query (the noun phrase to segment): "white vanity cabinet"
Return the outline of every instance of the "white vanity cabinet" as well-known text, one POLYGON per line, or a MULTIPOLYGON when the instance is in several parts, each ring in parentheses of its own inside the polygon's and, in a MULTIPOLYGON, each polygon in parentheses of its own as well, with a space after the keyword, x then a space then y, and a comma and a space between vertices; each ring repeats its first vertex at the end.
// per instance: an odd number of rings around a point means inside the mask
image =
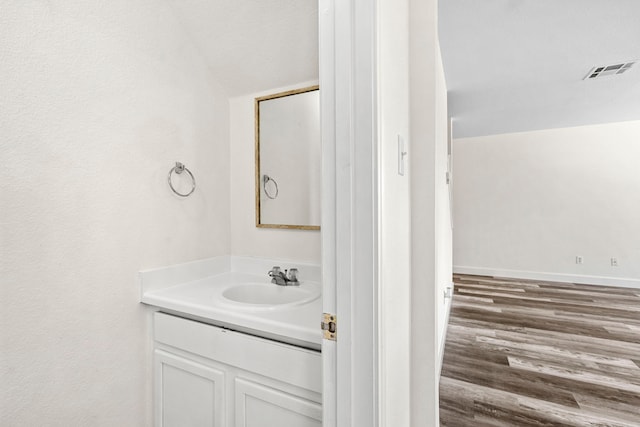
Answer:
POLYGON ((224 414, 224 385, 225 375, 223 371, 162 350, 155 350, 154 359, 155 367, 157 407, 156 412, 156 426, 210 426, 221 427, 225 425, 224 414))
POLYGON ((154 316, 154 409, 155 425, 159 427, 321 427, 321 395, 322 381, 320 352, 310 350, 162 313, 156 312, 154 316))

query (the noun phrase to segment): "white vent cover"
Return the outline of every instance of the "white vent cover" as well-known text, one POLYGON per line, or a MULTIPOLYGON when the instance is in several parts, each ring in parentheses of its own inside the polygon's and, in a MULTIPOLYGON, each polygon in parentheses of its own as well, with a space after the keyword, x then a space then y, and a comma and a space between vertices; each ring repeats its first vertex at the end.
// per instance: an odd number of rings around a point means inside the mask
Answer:
POLYGON ((636 62, 634 60, 633 62, 629 62, 609 65, 605 66, 601 66, 593 67, 589 72, 584 78, 583 80, 595 79, 602 77, 615 75, 622 74, 630 69, 636 62))

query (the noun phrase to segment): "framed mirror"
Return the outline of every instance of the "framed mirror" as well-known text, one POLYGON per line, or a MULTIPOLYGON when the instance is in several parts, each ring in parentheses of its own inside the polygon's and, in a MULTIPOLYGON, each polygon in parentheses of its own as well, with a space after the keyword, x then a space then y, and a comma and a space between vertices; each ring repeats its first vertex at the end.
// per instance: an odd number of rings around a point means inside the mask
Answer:
POLYGON ((320 230, 321 150, 320 139, 319 86, 313 86, 261 97, 255 99, 255 177, 256 227, 273 228, 315 230, 320 230))

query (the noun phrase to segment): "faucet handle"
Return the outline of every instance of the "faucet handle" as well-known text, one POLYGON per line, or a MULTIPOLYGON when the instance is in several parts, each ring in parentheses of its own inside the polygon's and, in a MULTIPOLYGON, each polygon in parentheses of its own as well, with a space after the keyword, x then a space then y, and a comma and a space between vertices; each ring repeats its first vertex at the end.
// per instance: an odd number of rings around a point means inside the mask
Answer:
POLYGON ((288 274, 290 282, 291 281, 298 281, 297 274, 298 276, 298 269, 296 268, 290 268, 289 270, 289 274, 288 274))
POLYGON ((280 275, 280 267, 278 266, 274 266, 268 273, 269 276, 272 277, 280 275))

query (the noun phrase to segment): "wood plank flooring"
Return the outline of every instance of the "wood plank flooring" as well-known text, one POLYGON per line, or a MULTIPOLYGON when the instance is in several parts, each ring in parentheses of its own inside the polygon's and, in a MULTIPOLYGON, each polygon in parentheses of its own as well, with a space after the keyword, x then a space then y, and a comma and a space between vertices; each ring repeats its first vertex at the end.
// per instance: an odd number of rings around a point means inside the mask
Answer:
POLYGON ((495 278, 482 276, 454 275, 455 288, 446 340, 440 386, 440 425, 450 427, 539 427, 543 426, 640 427, 640 289, 635 289, 495 278))

